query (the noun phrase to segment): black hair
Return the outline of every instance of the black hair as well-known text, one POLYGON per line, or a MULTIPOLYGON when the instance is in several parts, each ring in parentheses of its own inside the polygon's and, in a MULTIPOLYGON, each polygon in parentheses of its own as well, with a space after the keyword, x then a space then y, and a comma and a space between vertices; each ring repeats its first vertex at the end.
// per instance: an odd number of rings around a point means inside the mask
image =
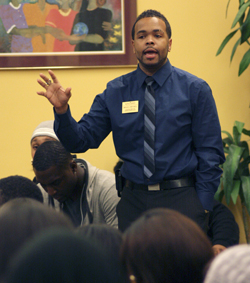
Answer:
POLYGON ((0 205, 1 205, 12 199, 22 197, 31 198, 43 203, 43 196, 41 191, 36 184, 26 177, 16 175, 0 179, 0 205))
POLYGON ((52 166, 57 166, 59 169, 66 168, 71 160, 73 159, 72 155, 67 151, 59 141, 46 141, 38 147, 33 160, 33 168, 37 171, 44 171, 48 169, 52 166))
MULTIPOLYGON (((5 272, 8 265, 12 258, 17 254, 24 244, 30 241, 43 231, 46 231, 53 228, 61 228, 69 230, 73 233, 74 228, 73 224, 67 215, 33 199, 29 198, 17 198, 9 201, 0 207, 0 278, 0 282, 7 282, 1 278, 5 272)), ((21 280, 18 282, 26 282, 21 280)), ((38 282, 37 280, 32 282, 38 282)), ((46 280, 42 282, 47 282, 46 280)), ((30 280, 32 280, 31 276, 30 280)))
POLYGON ((170 39, 172 34, 171 29, 171 27, 168 21, 164 15, 159 12, 155 10, 150 9, 143 12, 138 16, 132 28, 132 33, 131 31, 132 38, 134 41, 135 30, 135 26, 138 21, 144 18, 152 17, 156 17, 164 21, 166 26, 166 31, 169 38, 170 39))

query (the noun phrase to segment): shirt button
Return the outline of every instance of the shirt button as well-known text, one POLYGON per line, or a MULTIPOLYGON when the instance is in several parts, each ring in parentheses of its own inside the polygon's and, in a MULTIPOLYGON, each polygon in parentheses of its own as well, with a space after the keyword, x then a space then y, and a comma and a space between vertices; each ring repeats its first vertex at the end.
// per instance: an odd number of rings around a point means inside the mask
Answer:
POLYGON ((150 179, 146 179, 147 182, 150 182, 150 179))

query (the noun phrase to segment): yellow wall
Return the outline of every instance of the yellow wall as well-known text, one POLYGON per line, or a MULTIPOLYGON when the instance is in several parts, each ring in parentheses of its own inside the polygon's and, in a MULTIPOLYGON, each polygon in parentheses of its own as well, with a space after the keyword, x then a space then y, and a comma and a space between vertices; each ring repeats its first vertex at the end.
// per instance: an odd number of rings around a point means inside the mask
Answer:
MULTIPOLYGON (((230 1, 228 19, 225 18, 225 11, 228 0, 219 1, 215 0, 204 1, 192 0, 177 0, 173 1, 165 0, 154 1, 150 0, 137 0, 138 14, 146 9, 151 8, 161 11, 169 20, 172 26, 173 34, 173 46, 169 57, 172 64, 190 72, 206 80, 212 88, 221 121, 222 129, 230 131, 235 119, 246 122, 246 127, 250 128, 249 89, 250 89, 249 68, 241 77, 237 76, 239 61, 247 47, 240 48, 235 57, 233 63, 229 67, 229 58, 233 42, 224 50, 219 57, 214 56, 222 40, 230 31, 230 27, 236 12, 238 1, 230 1)), ((0 100, 0 127, 1 131, 0 146, 1 151, 0 178, 15 174, 23 175, 32 178, 33 174, 32 170, 29 141, 34 128, 42 121, 53 118, 52 106, 42 97, 40 97, 35 93, 42 88, 36 82, 41 70, 0 70, 0 87, 1 91, 0 100)), ((95 95, 103 91, 108 81, 134 69, 126 68, 73 69, 56 69, 56 74, 64 87, 71 86, 73 95, 70 101, 71 109, 74 117, 79 120, 84 112, 88 111, 95 95)), ((97 150, 90 150, 86 153, 79 155, 98 167, 112 171, 114 165, 117 159, 113 146, 112 138, 110 135, 97 150)))

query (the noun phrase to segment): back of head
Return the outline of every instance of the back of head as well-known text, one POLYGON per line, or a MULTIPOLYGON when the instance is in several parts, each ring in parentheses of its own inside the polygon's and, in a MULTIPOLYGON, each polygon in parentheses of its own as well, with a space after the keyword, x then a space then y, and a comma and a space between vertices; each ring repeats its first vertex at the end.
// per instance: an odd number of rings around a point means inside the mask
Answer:
POLYGON ((36 184, 29 179, 25 177, 16 175, 17 176, 11 176, 4 178, 0 179, 0 205, 1 205, 12 199, 16 198, 25 197, 34 199, 40 202, 43 202, 43 196, 41 192, 41 191, 36 184))
POLYGON ((42 231, 52 227, 63 227, 66 229, 74 229, 70 220, 63 214, 35 200, 27 198, 17 198, 9 201, 0 207, 0 277, 4 272, 7 264, 9 260, 25 242, 32 238, 37 234, 42 231))
POLYGON ((59 141, 46 141, 38 147, 33 160, 33 168, 38 171, 44 171, 48 169, 52 166, 56 166, 59 168, 64 168, 68 165, 70 160, 72 160, 72 156, 71 155, 63 146, 59 141))
POLYGON ((170 39, 172 34, 171 27, 168 21, 164 15, 159 12, 155 10, 150 9, 143 12, 138 16, 132 28, 131 35, 132 35, 132 39, 134 40, 135 32, 135 26, 138 21, 144 18, 155 17, 160 19, 163 20, 166 26, 166 31, 169 38, 170 39))
POLYGON ((101 249, 97 247, 89 240, 83 239, 74 233, 67 231, 53 229, 41 234, 32 241, 26 244, 17 256, 13 260, 9 268, 6 278, 6 283, 35 283, 33 282, 60 283, 92 283, 110 283, 115 282, 110 269, 107 265, 105 260, 105 256, 101 249))
POLYGON ((250 246, 246 244, 236 245, 238 246, 231 247, 225 250, 215 257, 210 266, 206 275, 204 283, 246 283, 250 281, 250 246))
POLYGON ((121 258, 123 266, 125 266, 127 274, 135 276, 137 282, 142 282, 159 283, 163 282, 174 283, 195 283, 202 282, 203 278, 203 270, 205 266, 213 257, 213 253, 211 244, 207 237, 197 224, 190 219, 174 210, 162 208, 158 208, 147 211, 126 230, 124 236, 124 240, 121 249, 121 258))
POLYGON ((78 234, 82 236, 83 238, 90 239, 96 243, 98 245, 102 245, 105 250, 107 254, 109 254, 116 263, 119 261, 119 252, 122 241, 122 235, 121 231, 111 226, 104 224, 91 224, 89 225, 81 226, 76 230, 78 234))

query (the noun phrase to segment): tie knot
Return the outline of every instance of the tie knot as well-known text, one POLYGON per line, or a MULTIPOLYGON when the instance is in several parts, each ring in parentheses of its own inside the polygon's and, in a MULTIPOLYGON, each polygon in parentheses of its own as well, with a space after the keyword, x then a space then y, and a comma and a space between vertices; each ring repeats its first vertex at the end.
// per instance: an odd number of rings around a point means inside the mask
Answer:
POLYGON ((154 81, 153 77, 149 76, 147 78, 146 76, 145 83, 148 85, 152 85, 152 84, 154 81))

